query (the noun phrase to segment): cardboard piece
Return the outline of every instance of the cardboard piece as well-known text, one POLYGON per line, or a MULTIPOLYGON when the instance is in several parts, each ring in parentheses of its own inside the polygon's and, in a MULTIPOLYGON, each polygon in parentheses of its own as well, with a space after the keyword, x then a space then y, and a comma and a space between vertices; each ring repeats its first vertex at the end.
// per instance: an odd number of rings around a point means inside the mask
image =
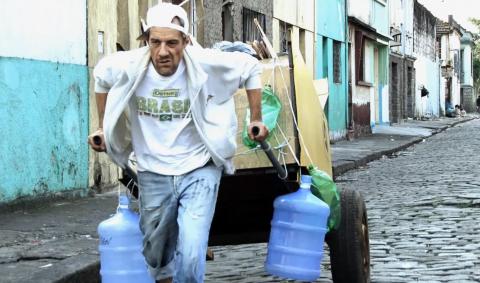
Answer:
MULTIPOLYGON (((280 126, 292 148, 295 148, 296 139, 294 129, 293 116, 290 107, 289 96, 291 95, 290 90, 290 80, 288 62, 288 57, 284 56, 279 58, 275 66, 273 59, 262 60, 261 63, 263 67, 262 79, 262 83, 272 85, 275 93, 282 103, 282 109, 278 121, 277 129, 280 126)), ((272 166, 269 160, 261 149, 251 150, 242 144, 242 132, 244 125, 246 111, 249 106, 245 89, 239 89, 234 97, 238 123, 237 138, 237 149, 236 154, 233 160, 237 170, 243 169, 267 168, 272 166)), ((274 136, 269 141, 274 150, 274 152, 281 164, 294 164, 296 163, 292 153, 285 143, 285 139, 278 129, 270 134, 274 136), (280 145, 282 149, 274 149, 280 145), (284 155, 285 161, 280 157, 284 155)))

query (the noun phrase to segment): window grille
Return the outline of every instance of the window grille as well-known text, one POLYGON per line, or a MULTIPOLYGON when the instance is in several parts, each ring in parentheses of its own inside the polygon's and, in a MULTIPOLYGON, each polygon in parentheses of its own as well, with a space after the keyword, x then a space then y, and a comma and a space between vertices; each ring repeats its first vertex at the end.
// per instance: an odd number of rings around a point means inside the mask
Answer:
POLYGON ((341 43, 337 41, 333 41, 333 77, 334 83, 342 83, 341 72, 341 43))
POLYGON ((254 40, 261 41, 261 34, 258 30, 254 22, 255 17, 257 19, 261 27, 265 32, 266 28, 266 19, 265 15, 255 11, 243 7, 243 42, 253 42, 254 40))

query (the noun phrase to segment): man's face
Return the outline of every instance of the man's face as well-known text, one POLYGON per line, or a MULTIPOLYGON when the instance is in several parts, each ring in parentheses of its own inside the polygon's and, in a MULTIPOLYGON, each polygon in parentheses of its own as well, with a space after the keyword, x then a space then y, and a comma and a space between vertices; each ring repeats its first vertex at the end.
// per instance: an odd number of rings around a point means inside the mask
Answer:
POLYGON ((188 43, 187 39, 184 39, 181 32, 174 29, 156 27, 152 27, 150 30, 149 42, 151 58, 156 71, 163 76, 169 76, 174 74, 183 56, 183 51, 188 43))

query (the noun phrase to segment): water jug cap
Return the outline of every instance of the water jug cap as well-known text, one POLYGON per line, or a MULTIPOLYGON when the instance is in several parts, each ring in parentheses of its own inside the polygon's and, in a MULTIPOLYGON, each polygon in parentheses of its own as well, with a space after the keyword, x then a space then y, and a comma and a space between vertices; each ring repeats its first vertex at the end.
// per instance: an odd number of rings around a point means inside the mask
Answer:
POLYGON ((312 181, 312 177, 309 175, 301 175, 301 183, 306 183, 310 184, 312 183, 311 179, 312 181))
POLYGON ((119 204, 122 205, 129 205, 130 202, 128 197, 125 195, 120 195, 119 198, 119 204))

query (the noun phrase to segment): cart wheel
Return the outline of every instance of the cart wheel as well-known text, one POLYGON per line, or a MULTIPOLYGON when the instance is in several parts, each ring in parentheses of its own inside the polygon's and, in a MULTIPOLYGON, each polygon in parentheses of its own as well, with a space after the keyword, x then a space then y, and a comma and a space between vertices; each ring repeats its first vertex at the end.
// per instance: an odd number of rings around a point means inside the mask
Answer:
POLYGON ((370 259, 369 240, 367 216, 365 203, 359 192, 354 190, 346 189, 341 191, 341 223, 337 230, 332 231, 327 234, 327 240, 330 250, 330 257, 333 281, 336 283, 370 283, 370 259))

